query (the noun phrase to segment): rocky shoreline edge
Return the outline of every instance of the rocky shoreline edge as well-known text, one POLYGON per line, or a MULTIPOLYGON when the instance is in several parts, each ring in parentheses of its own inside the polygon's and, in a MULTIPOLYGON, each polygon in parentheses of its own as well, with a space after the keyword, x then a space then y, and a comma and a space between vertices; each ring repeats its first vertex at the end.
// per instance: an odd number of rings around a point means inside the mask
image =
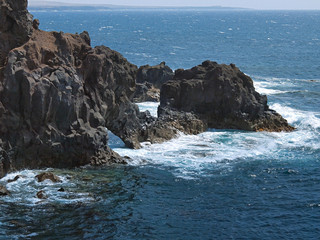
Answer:
POLYGON ((139 148, 141 142, 157 143, 173 139, 179 131, 188 134, 198 134, 210 128, 231 129, 240 129, 250 131, 290 131, 294 130, 281 115, 270 109, 267 103, 267 97, 256 92, 251 78, 243 73, 233 64, 228 65, 207 61, 190 69, 179 69, 173 72, 164 62, 156 66, 143 66, 139 68, 129 62, 119 53, 104 46, 91 47, 89 34, 85 31, 79 35, 60 32, 47 32, 39 29, 39 21, 34 19, 27 9, 27 0, 0 0, 0 17, 1 21, 0 32, 0 179, 10 172, 22 169, 61 168, 70 168, 87 165, 99 165, 117 163, 127 163, 124 159, 108 147, 108 135, 106 128, 122 139, 128 148, 139 148), (134 101, 159 101, 158 118, 152 117, 149 112, 140 112, 134 101))

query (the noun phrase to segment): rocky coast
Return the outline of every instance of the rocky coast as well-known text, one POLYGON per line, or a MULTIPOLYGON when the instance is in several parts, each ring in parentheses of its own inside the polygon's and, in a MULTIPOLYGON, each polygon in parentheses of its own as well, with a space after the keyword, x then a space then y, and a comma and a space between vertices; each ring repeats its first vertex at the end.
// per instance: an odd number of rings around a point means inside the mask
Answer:
POLYGON ((209 61, 205 61, 200 65, 188 70, 179 69, 174 72, 164 63, 152 67, 146 66, 138 67, 127 60, 119 53, 104 46, 91 47, 89 34, 85 31, 80 34, 74 34, 59 32, 47 32, 39 29, 39 21, 34 19, 27 9, 27 0, 0 0, 0 17, 1 21, 0 32, 0 178, 9 172, 22 169, 36 169, 49 167, 60 168, 69 168, 87 165, 97 165, 117 163, 126 163, 124 159, 108 147, 108 129, 123 140, 127 147, 139 148, 141 142, 148 141, 152 143, 161 142, 171 139, 179 132, 190 134, 198 134, 210 128, 228 128, 252 131, 290 131, 295 130, 279 114, 268 108, 267 97, 256 92, 251 78, 243 73, 234 65, 224 65, 209 61), (149 112, 140 112, 134 101, 159 100, 158 118, 152 117, 149 112))

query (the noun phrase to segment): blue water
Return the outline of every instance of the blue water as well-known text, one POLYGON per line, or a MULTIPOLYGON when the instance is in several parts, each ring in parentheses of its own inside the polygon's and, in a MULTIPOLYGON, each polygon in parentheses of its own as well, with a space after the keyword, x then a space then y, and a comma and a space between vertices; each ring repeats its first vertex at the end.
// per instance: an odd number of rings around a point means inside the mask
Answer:
MULTIPOLYGON (((7 185, 13 196, 0 199, 0 239, 319 239, 320 231, 320 27, 320 11, 223 11, 155 9, 150 10, 117 10, 98 12, 58 12, 33 10, 34 16, 40 19, 42 29, 69 32, 89 31, 94 46, 103 44, 122 53, 129 61, 137 65, 166 63, 174 69, 192 67, 207 59, 223 63, 234 63, 253 78, 257 91, 268 95, 270 106, 284 116, 297 130, 291 133, 259 133, 213 129, 196 136, 181 135, 166 143, 152 145, 146 142, 140 150, 126 149, 120 140, 111 135, 109 144, 117 153, 133 158, 127 166, 118 166, 95 169, 54 170, 64 181, 57 184, 37 183, 34 177, 38 171, 29 170, 18 173, 25 177, 7 185), (39 190, 46 190, 49 200, 41 201, 34 196, 39 190), (67 192, 58 192, 59 187, 64 187, 67 192)), ((140 110, 150 109, 152 114, 156 114, 157 104, 142 103, 140 110)), ((14 173, 0 180, 1 184, 18 174, 14 173)))

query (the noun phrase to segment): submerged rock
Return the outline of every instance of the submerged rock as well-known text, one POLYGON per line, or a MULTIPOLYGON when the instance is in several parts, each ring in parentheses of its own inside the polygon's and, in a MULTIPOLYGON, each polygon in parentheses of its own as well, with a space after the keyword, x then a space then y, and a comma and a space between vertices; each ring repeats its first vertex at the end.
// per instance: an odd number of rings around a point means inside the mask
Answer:
POLYGON ((42 199, 43 199, 43 200, 48 198, 48 197, 44 191, 42 190, 40 191, 36 194, 37 198, 42 199))
POLYGON ((0 196, 5 196, 10 195, 10 193, 5 186, 0 185, 0 196))
POLYGON ((161 89, 161 101, 159 109, 160 113, 165 112, 167 115, 169 109, 172 111, 189 112, 194 114, 210 128, 229 129, 239 129, 253 131, 290 131, 294 130, 281 115, 270 109, 267 103, 267 97, 256 92, 251 78, 243 73, 233 64, 227 65, 209 61, 205 61, 200 65, 188 70, 178 69, 175 73, 174 80, 166 82, 161 89))
POLYGON ((46 180, 49 180, 55 183, 58 182, 62 182, 60 178, 52 173, 50 172, 43 172, 45 173, 38 174, 36 177, 38 181, 38 182, 42 182, 46 180))
POLYGON ((13 179, 9 179, 7 182, 9 183, 14 182, 21 178, 23 176, 20 175, 15 176, 13 179))

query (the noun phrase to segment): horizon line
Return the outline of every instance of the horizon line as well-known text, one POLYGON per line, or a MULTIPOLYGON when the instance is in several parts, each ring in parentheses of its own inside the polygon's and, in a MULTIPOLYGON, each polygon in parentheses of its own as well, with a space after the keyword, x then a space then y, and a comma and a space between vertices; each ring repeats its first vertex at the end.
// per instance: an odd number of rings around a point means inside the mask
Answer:
POLYGON ((30 2, 30 0, 28 3, 28 7, 50 8, 59 7, 97 7, 120 8, 142 8, 146 9, 157 8, 212 8, 230 10, 240 10, 273 11, 320 11, 320 7, 319 9, 293 9, 279 8, 281 9, 271 8, 262 9, 252 8, 236 7, 228 6, 214 5, 194 6, 190 6, 170 5, 166 6, 146 5, 130 5, 122 4, 124 5, 106 4, 97 4, 75 3, 68 3, 60 1, 34 1, 30 2))

